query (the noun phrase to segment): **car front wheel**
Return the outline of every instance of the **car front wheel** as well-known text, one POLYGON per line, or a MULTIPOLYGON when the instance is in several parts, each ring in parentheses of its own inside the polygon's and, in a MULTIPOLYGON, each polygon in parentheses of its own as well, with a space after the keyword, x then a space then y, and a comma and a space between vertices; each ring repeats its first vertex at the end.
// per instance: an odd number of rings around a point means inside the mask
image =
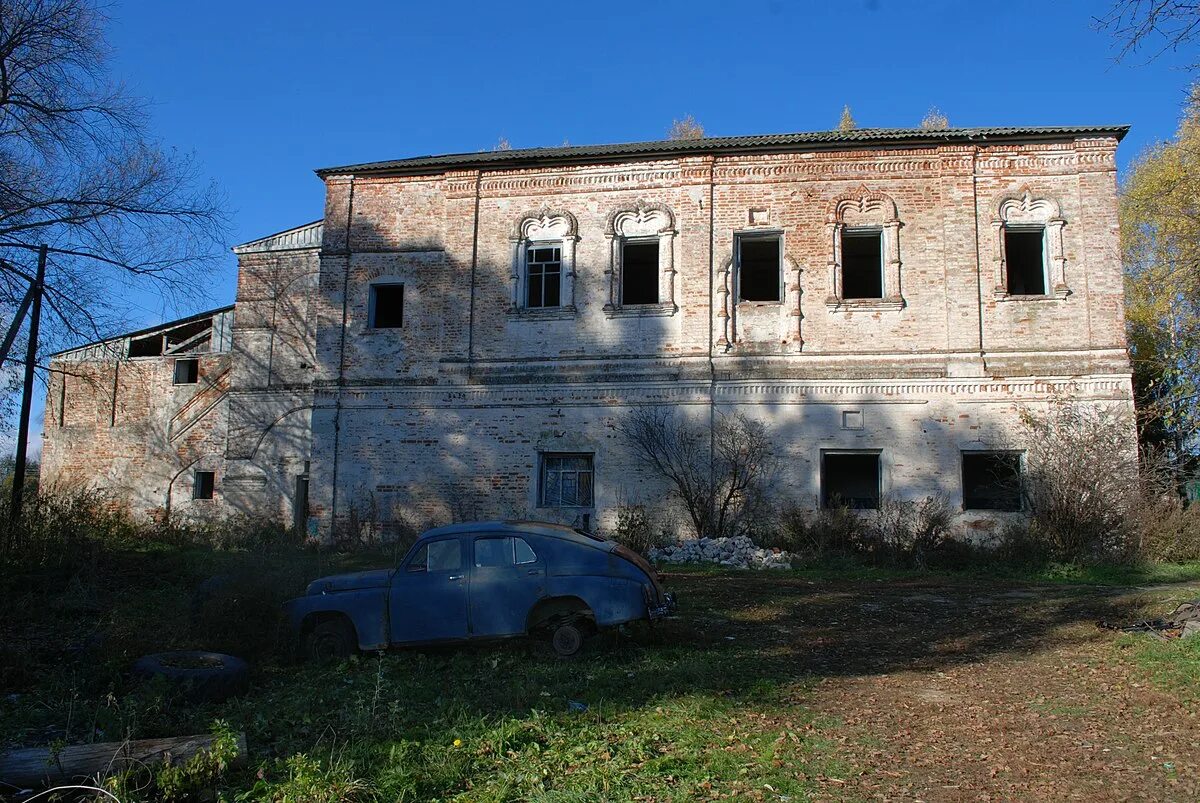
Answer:
POLYGON ((564 658, 572 657, 580 651, 584 638, 584 634, 577 624, 570 622, 566 622, 558 625, 553 632, 551 639, 552 646, 558 656, 564 658))
POLYGON ((346 619, 336 618, 318 622, 308 634, 305 640, 305 652, 310 661, 325 662, 346 658, 357 651, 357 639, 352 625, 346 619))

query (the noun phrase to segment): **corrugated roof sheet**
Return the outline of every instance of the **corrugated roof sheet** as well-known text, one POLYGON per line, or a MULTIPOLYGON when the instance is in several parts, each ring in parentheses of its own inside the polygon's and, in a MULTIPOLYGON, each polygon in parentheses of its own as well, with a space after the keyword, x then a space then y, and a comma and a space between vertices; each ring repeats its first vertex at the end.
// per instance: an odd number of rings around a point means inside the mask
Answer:
POLYGON ((667 140, 599 145, 553 147, 422 156, 317 169, 317 175, 372 172, 421 173, 456 168, 493 168, 594 161, 605 159, 633 159, 686 154, 759 152, 832 149, 840 146, 859 147, 893 144, 907 145, 994 140, 1007 141, 1062 139, 1083 136, 1114 136, 1119 140, 1128 132, 1128 125, 1112 126, 978 127, 940 130, 879 128, 708 138, 693 140, 667 140))

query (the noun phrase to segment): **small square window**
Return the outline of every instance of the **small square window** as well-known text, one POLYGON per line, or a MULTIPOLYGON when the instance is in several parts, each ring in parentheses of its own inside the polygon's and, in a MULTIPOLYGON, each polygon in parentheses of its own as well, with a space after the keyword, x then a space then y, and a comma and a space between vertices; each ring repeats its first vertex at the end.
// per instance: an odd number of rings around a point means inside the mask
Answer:
POLYGON ((198 359, 176 359, 174 363, 173 383, 176 385, 197 384, 198 380, 198 359))
POLYGON ((657 240, 625 242, 622 246, 621 275, 621 305, 626 306, 657 304, 659 300, 659 244, 657 240))
POLYGON ((738 262, 737 268, 738 301, 777 302, 781 301, 781 238, 777 236, 769 237, 739 237, 737 243, 738 262))
POLYGON ((1022 506, 1021 483, 1021 455, 1017 452, 963 452, 962 460, 963 506, 966 510, 1020 511, 1022 506))
POLYGON ((1009 295, 1023 295, 1038 296, 1046 294, 1046 275, 1044 253, 1044 229, 1018 229, 1006 229, 1004 235, 1006 271, 1006 288, 1009 295))
POLYGON ((214 498, 215 476, 215 472, 211 471, 196 471, 194 475, 193 498, 199 500, 210 500, 214 498))
POLYGON ((880 496, 880 454, 876 452, 823 452, 822 457, 822 506, 826 508, 845 507, 853 509, 878 509, 880 496))
POLYGON ((857 230, 849 229, 842 232, 842 299, 883 299, 882 232, 878 230, 857 230))
POLYGON ((551 454, 542 454, 541 464, 540 507, 591 507, 593 503, 593 454, 551 454))
POLYGON ((370 289, 369 327, 373 329, 381 329, 402 328, 403 320, 404 284, 374 284, 370 289))
POLYGON ((528 247, 526 254, 527 287, 526 292, 526 307, 531 308, 552 308, 560 306, 561 276, 562 271, 561 248, 560 244, 548 244, 528 247))

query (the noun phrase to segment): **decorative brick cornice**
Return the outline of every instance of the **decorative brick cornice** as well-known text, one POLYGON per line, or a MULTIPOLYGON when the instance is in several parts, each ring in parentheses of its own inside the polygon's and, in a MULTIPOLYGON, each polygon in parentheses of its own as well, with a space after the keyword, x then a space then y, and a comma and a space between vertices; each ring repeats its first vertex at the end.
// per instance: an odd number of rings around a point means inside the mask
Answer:
MULTIPOLYGON (((601 383, 546 385, 461 386, 457 387, 349 386, 341 391, 342 405, 347 408, 377 409, 387 408, 438 409, 446 408, 576 406, 586 407, 652 404, 707 404, 711 396, 719 404, 834 404, 843 402, 893 404, 920 404, 942 399, 962 401, 961 396, 974 403, 1003 403, 1044 401, 1066 395, 1084 399, 1126 402, 1130 400, 1130 378, 1128 373, 1085 377, 998 379, 852 380, 778 380, 718 382, 714 387, 706 381, 601 383)), ((317 407, 331 405, 338 394, 337 387, 319 387, 314 394, 317 407)))

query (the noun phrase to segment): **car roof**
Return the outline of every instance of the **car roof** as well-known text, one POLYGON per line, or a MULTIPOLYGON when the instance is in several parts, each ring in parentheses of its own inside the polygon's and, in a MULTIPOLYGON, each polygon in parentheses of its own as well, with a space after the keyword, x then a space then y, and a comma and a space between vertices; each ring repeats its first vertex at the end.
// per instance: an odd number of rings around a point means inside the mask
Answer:
POLYGON ((593 535, 565 525, 547 522, 514 520, 494 520, 490 521, 462 522, 431 529, 421 534, 418 541, 445 535, 466 535, 482 533, 493 534, 532 534, 559 539, 595 548, 603 549, 613 546, 613 543, 597 535, 593 535))

